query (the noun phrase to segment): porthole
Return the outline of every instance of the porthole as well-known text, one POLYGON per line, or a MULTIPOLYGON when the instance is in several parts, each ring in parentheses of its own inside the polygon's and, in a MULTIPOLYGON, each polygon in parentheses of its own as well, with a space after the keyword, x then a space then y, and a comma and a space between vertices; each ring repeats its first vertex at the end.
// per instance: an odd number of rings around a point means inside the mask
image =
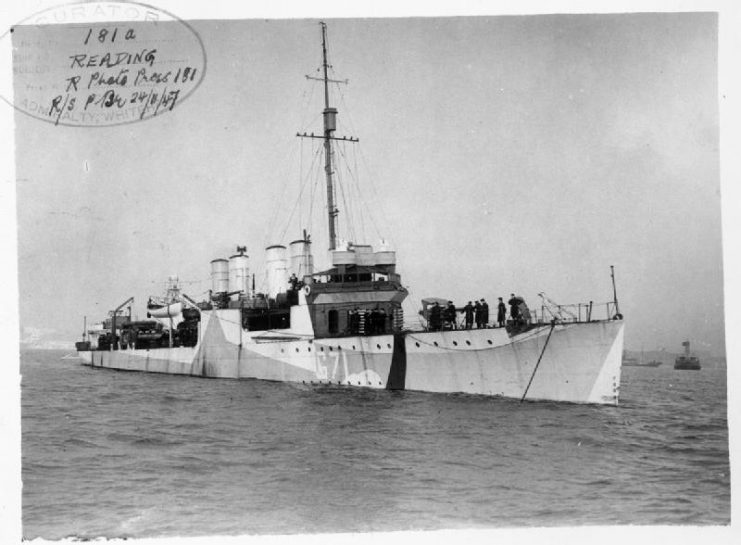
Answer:
POLYGON ((356 349, 355 345, 352 345, 352 349, 355 350, 356 349))
POLYGON ((342 347, 338 345, 337 349, 338 347, 338 350, 340 350, 342 349, 342 347))
POLYGON ((282 347, 281 349, 281 353, 284 353, 285 351, 282 347))
POLYGON ((297 353, 299 352, 299 348, 298 347, 295 349, 297 353))
POLYGON ((324 351, 324 347, 320 347, 320 351, 324 352, 322 351, 324 351))
POLYGON ((307 348, 308 352, 311 352, 311 347, 309 347, 307 348))
POLYGON ((458 345, 457 341, 453 341, 453 345, 455 346, 459 346, 458 345))
POLYGON ((377 344, 377 348, 380 349, 381 349, 381 345, 379 344, 377 344))
POLYGON ((435 347, 438 347, 438 344, 435 340, 433 343, 435 347))
POLYGON ((488 339, 490 340, 487 340, 488 344, 492 345, 493 344, 492 340, 488 339))
POLYGON ((464 341, 466 342, 466 344, 470 346, 471 344, 469 340, 464 341))
POLYGON ((416 347, 420 347, 420 346, 419 342, 415 342, 416 347))
POLYGON ((387 348, 390 349, 391 349, 391 344, 387 344, 387 348))
POLYGON ((332 351, 333 351, 333 347, 331 346, 329 346, 329 350, 332 351))

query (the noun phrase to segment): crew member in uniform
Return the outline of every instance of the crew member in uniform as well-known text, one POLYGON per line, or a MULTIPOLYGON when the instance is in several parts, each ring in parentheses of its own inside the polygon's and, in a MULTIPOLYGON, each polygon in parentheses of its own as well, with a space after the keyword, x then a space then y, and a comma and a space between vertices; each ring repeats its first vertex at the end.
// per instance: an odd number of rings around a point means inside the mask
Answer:
POLYGON ((517 325, 519 320, 519 310, 518 306, 520 301, 516 297, 513 292, 509 301, 507 302, 510 306, 510 315, 512 319, 514 325, 517 325))
POLYGON ((457 329, 456 324, 456 310, 455 306, 452 301, 448 301, 447 307, 445 309, 445 323, 449 326, 451 330, 457 329))
POLYGON ((439 304, 440 303, 435 302, 432 307, 430 311, 430 317, 429 321, 430 329, 434 331, 440 330, 442 325, 442 309, 439 304))
POLYGON ((471 301, 469 301, 463 310, 465 314, 465 325, 466 329, 471 329, 473 324, 474 316, 474 308, 471 301))
POLYGON ((497 320, 499 327, 504 327, 506 320, 506 306, 503 301, 502 297, 498 297, 498 311, 497 320))
POLYGON ((377 329, 380 334, 386 333, 386 329, 387 315, 385 310, 382 306, 378 311, 378 318, 377 329))

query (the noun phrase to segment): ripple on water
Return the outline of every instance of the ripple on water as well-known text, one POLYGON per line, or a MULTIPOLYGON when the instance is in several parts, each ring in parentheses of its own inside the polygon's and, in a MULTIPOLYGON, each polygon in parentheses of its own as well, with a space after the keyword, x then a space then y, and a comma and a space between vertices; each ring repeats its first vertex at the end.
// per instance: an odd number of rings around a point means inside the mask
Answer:
POLYGON ((256 533, 284 533, 595 524, 727 524, 730 519, 730 492, 724 374, 688 375, 666 369, 647 374, 639 369, 624 372, 623 403, 619 408, 550 403, 524 403, 499 398, 306 386, 256 381, 212 380, 96 370, 38 355, 22 361, 23 531, 25 537, 140 537, 256 533))

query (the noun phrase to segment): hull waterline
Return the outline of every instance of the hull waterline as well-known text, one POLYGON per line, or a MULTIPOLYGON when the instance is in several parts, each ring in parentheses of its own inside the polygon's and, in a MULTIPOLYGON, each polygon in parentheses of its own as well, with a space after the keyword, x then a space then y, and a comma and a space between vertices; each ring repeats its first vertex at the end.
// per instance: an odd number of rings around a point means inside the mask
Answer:
POLYGON ((624 327, 623 321, 606 321, 566 324, 540 326, 511 338, 504 329, 480 329, 433 332, 406 332, 393 334, 319 339, 272 340, 250 337, 230 320, 221 318, 214 312, 204 322, 202 337, 195 347, 88 351, 79 352, 84 365, 103 368, 217 378, 256 379, 312 384, 332 384, 356 387, 450 393, 465 393, 533 400, 545 400, 614 405, 618 403, 624 327))

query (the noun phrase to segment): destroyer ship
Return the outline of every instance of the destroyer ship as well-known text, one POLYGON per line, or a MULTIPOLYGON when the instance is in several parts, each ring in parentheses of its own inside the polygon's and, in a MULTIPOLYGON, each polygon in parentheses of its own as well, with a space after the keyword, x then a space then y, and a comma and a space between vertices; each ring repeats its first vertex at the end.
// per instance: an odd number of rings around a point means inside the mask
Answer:
POLYGON ((85 365, 100 368, 221 378, 256 379, 314 385, 473 394, 531 400, 543 400, 614 405, 618 403, 623 347, 624 322, 618 306, 613 273, 613 301, 599 305, 606 312, 599 319, 593 303, 578 305, 578 312, 567 312, 567 306, 541 306, 540 316, 525 309, 493 328, 488 320, 476 329, 457 324, 456 316, 464 309, 455 309, 453 320, 441 320, 439 305, 424 306, 416 328, 405 323, 402 303, 409 294, 398 271, 396 253, 383 243, 375 249, 367 243, 341 241, 338 235, 334 146, 338 140, 357 143, 357 139, 336 136, 338 110, 330 104, 326 25, 321 23, 322 59, 320 80, 324 89, 323 133, 296 135, 321 140, 327 196, 328 266, 315 270, 311 236, 305 231, 286 245, 282 240, 265 248, 265 290, 256 291, 246 247, 237 247, 235 254, 210 261, 211 290, 205 300, 198 301, 184 293, 176 277, 171 277, 165 297, 148 300, 146 321, 132 318, 133 297, 114 308, 106 320, 86 330, 76 348, 85 365))

